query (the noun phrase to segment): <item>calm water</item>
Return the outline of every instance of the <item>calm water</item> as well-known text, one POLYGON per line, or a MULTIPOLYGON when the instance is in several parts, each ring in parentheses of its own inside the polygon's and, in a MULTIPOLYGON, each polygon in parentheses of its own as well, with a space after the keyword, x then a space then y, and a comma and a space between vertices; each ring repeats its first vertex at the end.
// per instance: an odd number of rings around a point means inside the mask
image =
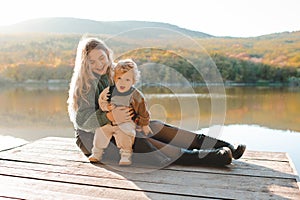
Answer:
MULTIPOLYGON (((300 88, 276 87, 229 87, 225 88, 226 95, 209 94, 207 88, 203 87, 197 87, 194 94, 186 93, 183 88, 173 95, 171 90, 163 88, 141 88, 146 97, 151 113, 153 119, 159 119, 172 124, 192 130, 208 127, 210 126, 212 118, 225 117, 221 112, 212 112, 211 107, 212 103, 211 96, 215 97, 220 100, 220 105, 226 97, 226 103, 224 104, 226 111, 225 124, 241 124, 258 125, 274 129, 300 131, 300 119, 299 115, 300 105, 300 88)), ((20 87, 16 88, 0 88, 0 135, 9 135, 29 140, 33 140, 47 136, 54 136, 73 137, 73 130, 67 114, 67 88, 55 87, 20 87)))
MULTIPOLYGON (((197 87, 193 94, 186 92, 184 88, 180 88, 176 94, 171 90, 164 88, 145 88, 141 89, 146 97, 153 119, 159 119, 169 123, 202 133, 207 133, 209 127, 212 119, 223 119, 225 114, 220 111, 212 112, 211 106, 221 107, 221 110, 225 106, 226 114, 224 121, 227 126, 224 127, 221 138, 231 142, 241 142, 246 144, 249 150, 275 151, 280 152, 288 152, 295 164, 297 171, 300 172, 300 160, 298 155, 300 138, 300 118, 299 114, 300 106, 300 88, 274 87, 225 87, 226 95, 214 94, 209 94, 208 89, 204 87, 197 87), (211 100, 212 97, 218 100, 216 102, 211 100)), ((49 136, 73 137, 73 128, 69 120, 67 113, 67 88, 55 87, 21 87, 17 88, 12 88, 0 89, 0 150, 11 147, 15 145, 23 143, 23 139, 30 141, 49 136), (21 138, 17 140, 12 137, 21 138)))

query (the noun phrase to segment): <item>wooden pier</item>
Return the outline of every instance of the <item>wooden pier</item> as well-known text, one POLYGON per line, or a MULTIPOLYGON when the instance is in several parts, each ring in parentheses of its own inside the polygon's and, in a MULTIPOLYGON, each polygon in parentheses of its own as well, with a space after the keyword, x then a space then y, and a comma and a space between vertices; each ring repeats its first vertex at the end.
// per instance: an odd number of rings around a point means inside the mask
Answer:
POLYGON ((242 159, 234 161, 229 167, 219 168, 200 166, 184 166, 172 165, 162 169, 155 169, 147 168, 110 166, 89 163, 87 158, 82 154, 75 144, 75 139, 69 138, 49 137, 18 147, 0 152, 0 198, 7 199, 85 199, 89 200, 94 199, 186 199, 281 199, 300 199, 299 180, 291 161, 286 153, 246 151, 242 159))

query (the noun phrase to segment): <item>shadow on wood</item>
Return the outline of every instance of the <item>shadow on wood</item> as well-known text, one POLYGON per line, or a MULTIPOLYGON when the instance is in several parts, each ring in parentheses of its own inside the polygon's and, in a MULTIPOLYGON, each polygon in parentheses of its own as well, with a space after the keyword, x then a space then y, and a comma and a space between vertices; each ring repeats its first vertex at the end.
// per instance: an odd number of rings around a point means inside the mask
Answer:
POLYGON ((286 153, 263 152, 247 151, 243 158, 224 168, 219 168, 204 166, 187 166, 171 165, 162 169, 134 167, 121 167, 117 165, 90 164, 88 160, 79 150, 75 144, 75 140, 70 138, 58 138, 46 138, 6 151, 0 152, 0 197, 28 199, 36 198, 49 199, 53 198, 68 199, 95 199, 100 198, 123 199, 243 199, 300 199, 300 193, 295 172, 286 153))

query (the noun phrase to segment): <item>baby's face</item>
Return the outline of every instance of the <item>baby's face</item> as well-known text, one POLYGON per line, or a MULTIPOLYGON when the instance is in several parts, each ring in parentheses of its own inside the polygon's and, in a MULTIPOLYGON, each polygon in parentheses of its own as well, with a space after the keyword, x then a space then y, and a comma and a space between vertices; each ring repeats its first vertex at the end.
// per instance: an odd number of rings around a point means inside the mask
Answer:
POLYGON ((125 73, 119 72, 117 72, 115 73, 114 80, 117 90, 121 93, 123 93, 129 91, 134 82, 133 78, 134 76, 133 71, 131 70, 125 73))

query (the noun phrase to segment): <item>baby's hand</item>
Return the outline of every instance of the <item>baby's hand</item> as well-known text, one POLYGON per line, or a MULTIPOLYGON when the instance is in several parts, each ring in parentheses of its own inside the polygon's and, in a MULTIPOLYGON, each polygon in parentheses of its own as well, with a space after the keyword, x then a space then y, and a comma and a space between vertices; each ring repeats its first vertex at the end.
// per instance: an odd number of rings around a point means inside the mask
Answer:
POLYGON ((112 111, 116 106, 113 104, 109 103, 107 106, 108 111, 112 111))
POLYGON ((146 136, 150 134, 154 134, 153 133, 150 127, 148 125, 146 126, 142 126, 142 130, 146 136))

